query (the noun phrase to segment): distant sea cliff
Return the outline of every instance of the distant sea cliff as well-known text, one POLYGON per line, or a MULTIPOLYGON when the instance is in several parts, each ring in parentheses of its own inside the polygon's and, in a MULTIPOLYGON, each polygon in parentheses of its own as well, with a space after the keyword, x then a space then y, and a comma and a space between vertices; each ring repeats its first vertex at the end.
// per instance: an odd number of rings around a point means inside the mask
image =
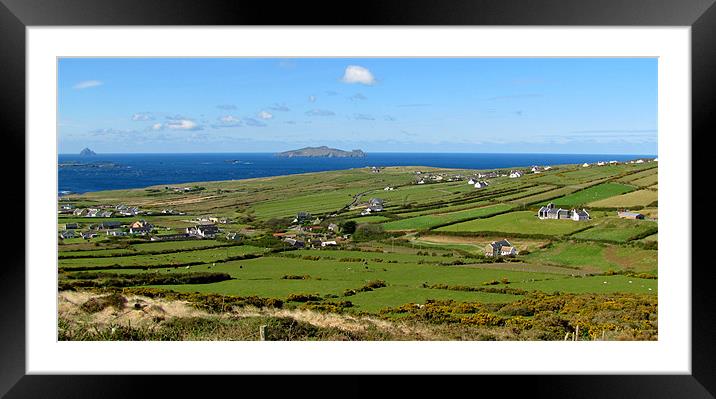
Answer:
POLYGON ((338 149, 330 148, 326 146, 322 146, 320 147, 307 147, 299 149, 277 153, 276 156, 288 158, 297 157, 318 157, 341 158, 362 158, 367 155, 360 149, 350 151, 346 151, 338 149))

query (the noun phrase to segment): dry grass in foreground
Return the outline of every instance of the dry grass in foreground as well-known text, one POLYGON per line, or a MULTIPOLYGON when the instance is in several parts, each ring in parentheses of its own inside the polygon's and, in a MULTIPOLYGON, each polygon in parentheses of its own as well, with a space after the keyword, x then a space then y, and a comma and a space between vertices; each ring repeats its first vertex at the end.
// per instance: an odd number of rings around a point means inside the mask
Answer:
POLYGON ((123 341, 171 340, 236 340, 243 341, 260 340, 263 325, 265 340, 379 341, 426 340, 562 340, 567 334, 572 338, 577 325, 581 325, 579 340, 657 340, 656 303, 644 298, 628 298, 624 301, 606 301, 593 295, 546 295, 526 298, 513 304, 501 313, 491 313, 485 305, 437 301, 419 305, 409 304, 395 309, 386 309, 379 315, 332 313, 297 307, 277 307, 233 306, 223 311, 211 312, 189 301, 156 296, 152 297, 120 292, 82 291, 61 291, 59 295, 58 340, 123 341))

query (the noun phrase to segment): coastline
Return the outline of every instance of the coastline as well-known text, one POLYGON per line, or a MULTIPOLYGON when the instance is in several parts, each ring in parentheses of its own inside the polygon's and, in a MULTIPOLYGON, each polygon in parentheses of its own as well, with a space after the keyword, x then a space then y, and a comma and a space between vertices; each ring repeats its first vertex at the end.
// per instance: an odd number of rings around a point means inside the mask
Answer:
POLYGON ((646 154, 563 154, 521 153, 367 153, 363 158, 298 157, 284 158, 276 157, 274 153, 199 153, 147 154, 100 154, 90 157, 73 154, 58 154, 58 195, 79 194, 111 190, 138 189, 161 185, 176 185, 209 182, 232 181, 369 167, 410 166, 479 170, 521 168, 537 165, 571 165, 589 162, 616 160, 620 162, 635 159, 654 159, 656 155, 646 154), (63 164, 71 164, 73 167, 59 167, 63 164))

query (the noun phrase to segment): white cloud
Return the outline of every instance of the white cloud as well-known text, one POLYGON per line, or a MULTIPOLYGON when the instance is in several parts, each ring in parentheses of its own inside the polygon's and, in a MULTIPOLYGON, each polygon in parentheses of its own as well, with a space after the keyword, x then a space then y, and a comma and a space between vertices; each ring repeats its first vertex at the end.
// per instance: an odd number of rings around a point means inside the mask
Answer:
POLYGON ((316 96, 311 95, 308 97, 308 101, 313 103, 314 102, 318 99, 317 98, 316 96))
POLYGON ((176 130, 200 130, 203 128, 192 120, 188 119, 173 119, 166 123, 165 127, 176 130))
POLYGON ((218 117, 219 124, 211 124, 211 128, 219 128, 238 127, 243 125, 241 119, 236 117, 232 115, 226 115, 218 117))
POLYGON ((103 84, 103 82, 96 80, 87 80, 89 81, 84 81, 80 82, 73 86, 74 89, 84 89, 99 86, 103 84))
POLYGON ((267 120, 273 118, 273 115, 269 112, 265 111, 261 111, 256 115, 260 118, 264 120, 267 120))
POLYGON ((372 73, 368 69, 361 66, 351 65, 346 68, 343 76, 341 80, 342 82, 351 84, 358 83, 368 85, 372 85, 376 83, 376 81, 372 73))
POLYGON ((147 112, 139 112, 141 113, 136 113, 132 115, 132 120, 135 121, 149 121, 154 120, 154 116, 151 113, 147 112))
POLYGON ((163 129, 163 125, 160 123, 156 123, 151 126, 152 131, 153 130, 161 130, 163 129))
POLYGON ((232 123, 239 122, 240 120, 234 116, 230 115, 224 115, 226 116, 222 116, 218 119, 222 122, 227 123, 232 123))

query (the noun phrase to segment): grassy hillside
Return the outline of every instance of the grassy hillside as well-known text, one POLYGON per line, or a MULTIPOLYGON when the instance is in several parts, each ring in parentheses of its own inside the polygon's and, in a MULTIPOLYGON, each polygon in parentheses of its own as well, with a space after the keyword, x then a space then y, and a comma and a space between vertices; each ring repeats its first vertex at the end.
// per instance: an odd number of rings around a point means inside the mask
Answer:
MULTIPOLYGON (((600 295, 619 295, 628 304, 634 296, 656 302, 658 266, 657 221, 617 219, 615 208, 640 207, 650 219, 658 216, 656 162, 583 168, 579 165, 554 165, 551 170, 514 179, 502 176, 490 179, 488 188, 476 189, 466 181, 485 171, 411 167, 385 167, 378 174, 366 168, 233 181, 189 183, 196 191, 178 192, 167 186, 90 193, 65 197, 61 201, 79 208, 100 207, 112 208, 120 204, 139 207, 144 213, 133 217, 92 218, 70 215, 58 215, 58 233, 64 231, 66 223, 79 223, 78 232, 96 232, 97 237, 60 239, 58 249, 59 288, 64 292, 111 292, 128 290, 200 301, 206 307, 225 306, 228 301, 238 307, 304 309, 326 314, 406 320, 460 329, 479 324, 479 336, 517 322, 509 306, 553 300, 553 295, 575 295, 584 306, 599 306, 600 295), (588 221, 539 220, 536 209, 548 202, 564 207, 594 208, 588 221), (183 234, 186 229, 209 217, 223 219, 216 237, 161 241, 163 236, 183 234), (123 224, 118 230, 128 231, 128 224, 141 219, 154 225, 151 234, 113 237, 95 226, 108 219, 123 224), (485 246, 500 239, 508 239, 520 253, 514 257, 486 258, 485 246), (382 199, 383 209, 361 217, 372 197, 382 199), (281 239, 287 235, 305 243, 305 248, 297 249, 281 239), (292 222, 301 211, 312 214, 302 225, 292 222), (440 317, 428 321, 425 306, 440 317), (182 215, 161 214, 166 208, 182 215), (337 245, 321 246, 323 240, 337 245)), ((520 319, 520 338, 559 339, 538 322, 532 334, 523 326, 533 322, 520 319)), ((634 327, 633 338, 654 327, 642 319, 643 329, 634 327)), ((67 335, 84 337, 70 327, 74 321, 68 319, 67 335)), ((387 339, 388 333, 370 339, 387 339)), ((495 170, 499 176, 507 170, 495 170)))

